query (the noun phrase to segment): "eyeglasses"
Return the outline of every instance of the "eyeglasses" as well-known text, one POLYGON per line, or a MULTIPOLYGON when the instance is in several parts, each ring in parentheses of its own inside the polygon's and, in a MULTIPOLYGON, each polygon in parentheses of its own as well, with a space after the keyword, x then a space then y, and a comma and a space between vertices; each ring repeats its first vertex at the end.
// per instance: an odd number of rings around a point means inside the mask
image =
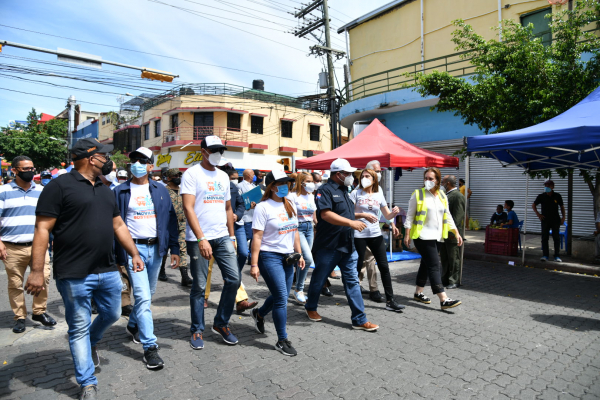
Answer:
POLYGON ((138 158, 136 159, 131 159, 131 163, 133 164, 137 162, 138 162, 145 165, 147 164, 151 164, 151 160, 147 158, 138 158))
MULTIPOLYGON (((99 154, 96 156, 102 157, 107 161, 111 160, 110 159, 110 155, 109 154, 105 154, 103 155, 99 154)), ((95 158, 94 156, 93 158, 95 158)))
POLYGON ((35 167, 15 167, 23 171, 28 172, 35 172, 35 167))

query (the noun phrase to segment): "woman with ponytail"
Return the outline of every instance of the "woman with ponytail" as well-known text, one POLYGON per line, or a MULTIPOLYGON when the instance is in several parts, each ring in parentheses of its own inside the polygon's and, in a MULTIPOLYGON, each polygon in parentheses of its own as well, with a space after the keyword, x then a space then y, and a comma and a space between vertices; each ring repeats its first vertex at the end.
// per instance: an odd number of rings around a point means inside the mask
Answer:
POLYGON ((298 219, 295 204, 286 198, 289 192, 288 182, 292 180, 284 171, 273 171, 268 173, 265 179, 266 188, 260 203, 256 206, 252 225, 253 234, 250 275, 258 281, 258 276, 262 275, 271 294, 259 309, 253 309, 252 314, 257 332, 265 334, 264 319, 269 312, 273 311, 273 321, 277 332, 278 340, 274 348, 287 356, 294 356, 298 354, 288 339, 286 330, 287 314, 287 302, 293 281, 294 267, 296 261, 301 270, 305 268, 305 262, 301 255, 301 247, 298 230, 298 219))

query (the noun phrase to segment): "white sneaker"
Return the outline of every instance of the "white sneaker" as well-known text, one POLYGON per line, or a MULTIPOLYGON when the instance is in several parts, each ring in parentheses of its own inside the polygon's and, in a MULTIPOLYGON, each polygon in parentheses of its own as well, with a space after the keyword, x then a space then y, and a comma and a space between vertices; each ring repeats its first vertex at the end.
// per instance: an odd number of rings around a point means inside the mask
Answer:
POLYGON ((299 304, 305 304, 306 302, 306 298, 303 292, 302 291, 298 292, 294 291, 293 293, 296 300, 299 304))

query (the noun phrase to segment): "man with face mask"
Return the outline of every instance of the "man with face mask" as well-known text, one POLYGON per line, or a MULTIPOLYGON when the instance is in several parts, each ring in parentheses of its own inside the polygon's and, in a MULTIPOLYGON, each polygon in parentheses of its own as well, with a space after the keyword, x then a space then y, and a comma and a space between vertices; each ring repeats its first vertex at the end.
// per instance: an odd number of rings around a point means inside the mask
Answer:
POLYGON ((82 389, 80 399, 96 399, 98 381, 94 374, 95 367, 101 365, 97 345, 104 333, 120 316, 121 277, 114 259, 113 244, 115 237, 132 258, 132 263, 138 271, 144 270, 144 266, 129 232, 120 215, 113 193, 97 176, 110 174, 112 167, 107 154, 113 150, 113 145, 104 145, 95 139, 87 138, 78 141, 71 149, 74 165, 72 171, 51 181, 41 194, 36 211, 36 227, 33 242, 32 270, 25 286, 29 294, 38 295, 46 287, 43 271, 50 231, 54 232, 54 256, 53 269, 55 281, 64 303, 64 312, 68 327, 69 343, 74 363, 76 380, 82 389), (91 301, 93 297, 98 304, 99 315, 91 322, 91 301))
POLYGON ((117 172, 117 183, 120 184, 125 182, 128 178, 128 174, 126 170, 122 169, 117 172))
POLYGON ((564 224, 566 218, 566 214, 562 196, 558 193, 554 191, 554 182, 548 179, 544 184, 544 193, 539 194, 532 205, 532 209, 540 220, 542 233, 541 237, 543 254, 541 261, 549 261, 549 237, 551 231, 554 244, 554 262, 563 262, 559 256, 560 246, 560 226, 564 224), (537 206, 541 203, 541 213, 538 211, 537 206), (562 219, 559 215, 559 208, 562 214, 562 219))
MULTIPOLYGON (((442 267, 442 283, 446 289, 454 289, 459 286, 460 272, 460 248, 454 232, 448 232, 448 238, 444 240, 440 247, 440 256, 442 267)), ((464 236, 465 198, 457 188, 456 176, 448 175, 442 179, 441 186, 445 191, 448 201, 448 208, 461 236, 464 236)))
POLYGON ((350 166, 349 162, 344 159, 336 159, 330 166, 331 176, 327 183, 320 188, 315 197, 318 225, 312 251, 315 265, 308 291, 308 297, 305 307, 308 317, 311 321, 318 322, 323 319, 317 312, 318 301, 325 281, 337 265, 340 269, 346 294, 352 313, 352 329, 371 331, 378 330, 378 326, 369 322, 364 311, 364 304, 360 290, 356 265, 358 257, 354 244, 354 230, 361 231, 367 227, 365 223, 355 220, 354 204, 349 197, 347 188, 351 185, 354 179, 352 173, 357 169, 350 166))
MULTIPOLYGON (((13 328, 13 333, 21 333, 25 331, 27 312, 23 290, 23 278, 32 258, 32 245, 34 234, 35 210, 42 190, 41 186, 35 184, 32 180, 35 173, 34 165, 31 159, 25 156, 18 156, 13 159, 11 166, 16 174, 15 180, 0 187, 0 260, 4 262, 8 283, 8 297, 14 316, 15 324, 13 328)), ((32 320, 41 322, 44 326, 52 326, 56 324, 55 320, 46 313, 48 290, 50 275, 49 255, 45 254, 43 267, 44 283, 44 289, 38 296, 33 299, 33 311, 32 320)))
POLYGON ((42 186, 46 186, 52 179, 52 174, 48 171, 47 170, 42 172, 40 177, 42 186))
POLYGON ((133 291, 135 302, 125 331, 131 336, 134 343, 142 343, 144 351, 144 361, 148 369, 160 369, 165 365, 158 353, 157 339, 155 335, 151 309, 151 299, 156 289, 162 258, 170 249, 171 255, 171 264, 174 268, 178 267, 180 260, 179 256, 180 252, 178 241, 177 216, 166 188, 158 182, 149 179, 149 174, 152 170, 154 158, 151 149, 140 147, 129 155, 133 178, 114 189, 115 197, 120 210, 121 216, 126 223, 137 249, 145 263, 146 267, 144 271, 136 271, 135 267, 127 257, 125 250, 119 243, 115 243, 115 252, 118 265, 128 265, 128 273, 133 291))
POLYGON ((101 175, 99 176, 103 183, 108 186, 111 190, 115 188, 115 187, 119 185, 119 183, 117 179, 117 168, 116 163, 112 162, 111 160, 112 166, 112 170, 109 174, 105 175, 101 175))
POLYGON ((240 285, 240 275, 238 270, 235 247, 234 219, 231 203, 230 181, 226 173, 216 168, 219 164, 226 148, 219 137, 212 135, 204 138, 201 143, 202 161, 185 171, 182 178, 181 190, 185 215, 187 219, 186 236, 186 243, 193 280, 190 296, 191 310, 190 346, 197 351, 204 347, 203 334, 205 328, 204 317, 204 298, 209 260, 214 256, 224 280, 224 284, 215 317, 212 332, 218 335, 227 344, 234 345, 239 342, 229 328, 229 322, 235 303, 236 293, 240 285))

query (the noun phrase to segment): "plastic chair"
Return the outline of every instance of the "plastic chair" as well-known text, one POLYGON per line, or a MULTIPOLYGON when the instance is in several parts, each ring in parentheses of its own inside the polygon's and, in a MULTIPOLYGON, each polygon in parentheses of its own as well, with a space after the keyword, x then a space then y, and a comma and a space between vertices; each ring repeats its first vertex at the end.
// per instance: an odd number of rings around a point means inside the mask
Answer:
MULTIPOLYGON (((562 224, 565 226, 565 230, 564 231, 560 231, 560 227, 559 226, 560 245, 560 249, 563 250, 564 246, 564 244, 568 239, 567 229, 568 225, 566 221, 562 224)), ((552 230, 550 230, 550 235, 552 235, 552 230)))
POLYGON ((519 234, 519 250, 522 251, 521 240, 521 233, 524 222, 524 220, 520 220, 518 224, 519 234))

